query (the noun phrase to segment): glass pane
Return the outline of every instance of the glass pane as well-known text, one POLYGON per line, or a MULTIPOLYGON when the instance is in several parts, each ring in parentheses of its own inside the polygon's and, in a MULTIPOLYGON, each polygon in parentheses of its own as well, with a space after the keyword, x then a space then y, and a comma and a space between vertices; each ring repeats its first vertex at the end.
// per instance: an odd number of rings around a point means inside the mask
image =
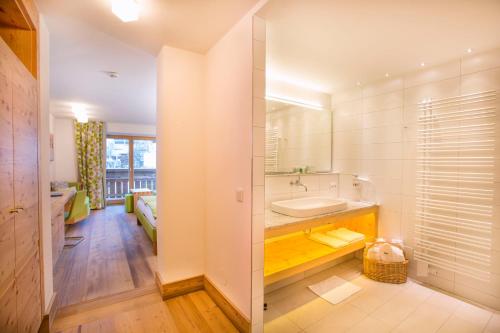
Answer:
POLYGON ((146 188, 152 191, 156 191, 156 141, 151 139, 152 140, 134 140, 134 188, 138 189, 141 188, 145 189, 146 188))
POLYGON ((129 139, 124 139, 106 138, 106 195, 107 199, 123 199, 125 194, 129 192, 129 139))

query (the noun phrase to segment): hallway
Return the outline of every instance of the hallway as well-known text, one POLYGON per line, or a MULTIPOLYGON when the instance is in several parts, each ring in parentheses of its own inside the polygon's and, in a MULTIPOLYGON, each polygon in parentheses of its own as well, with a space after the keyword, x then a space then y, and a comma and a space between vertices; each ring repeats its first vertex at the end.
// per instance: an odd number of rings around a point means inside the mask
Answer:
POLYGON ((72 248, 65 248, 55 267, 54 276, 54 286, 57 293, 58 308, 140 288, 154 286, 154 274, 156 263, 156 256, 153 256, 151 242, 140 225, 136 225, 136 215, 124 213, 124 206, 109 206, 105 209, 92 211, 91 215, 86 220, 76 224, 67 226, 66 236, 84 236, 83 242, 72 248))

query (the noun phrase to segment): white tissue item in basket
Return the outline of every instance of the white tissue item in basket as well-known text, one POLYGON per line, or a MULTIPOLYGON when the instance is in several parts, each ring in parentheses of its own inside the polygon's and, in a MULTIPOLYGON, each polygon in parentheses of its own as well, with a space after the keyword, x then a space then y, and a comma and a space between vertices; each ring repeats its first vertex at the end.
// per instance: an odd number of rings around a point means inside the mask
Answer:
POLYGON ((392 246, 392 262, 399 263, 404 262, 405 260, 404 253, 402 249, 396 246, 392 246))
POLYGON ((367 252, 367 259, 372 260, 380 260, 379 249, 379 247, 377 246, 372 246, 367 252))
POLYGON ((388 243, 384 243, 384 244, 379 245, 379 256, 381 261, 389 263, 392 262, 393 251, 392 250, 392 245, 388 243))

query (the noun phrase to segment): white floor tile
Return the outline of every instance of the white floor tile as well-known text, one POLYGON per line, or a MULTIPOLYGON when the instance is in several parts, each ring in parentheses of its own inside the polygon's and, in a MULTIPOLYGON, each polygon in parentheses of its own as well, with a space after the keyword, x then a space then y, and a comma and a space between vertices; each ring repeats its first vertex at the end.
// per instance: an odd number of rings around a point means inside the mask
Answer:
POLYGON ((500 332, 500 313, 494 313, 490 319, 488 323, 486 328, 486 332, 500 332))
POLYGON ((398 333, 430 333, 437 332, 441 327, 450 317, 452 311, 447 310, 435 305, 427 304, 422 304, 404 320, 402 322, 393 332, 398 333))
POLYGON ((357 324, 363 320, 367 315, 366 313, 351 305, 347 304, 342 304, 334 309, 329 315, 310 327, 306 328, 305 332, 310 333, 325 333, 342 332, 354 327, 357 324))
POLYGON ((387 333, 391 331, 391 330, 390 326, 386 324, 381 321, 370 316, 369 316, 362 320, 353 327, 346 332, 353 333, 387 333))
POLYGON ((304 329, 323 319, 335 310, 335 306, 319 297, 315 299, 288 312, 285 316, 301 328, 304 329))
POLYGON ((285 317, 279 317, 275 319, 264 324, 264 333, 297 333, 302 331, 303 330, 287 318, 285 317))
POLYGON ((438 331, 438 333, 479 333, 484 331, 484 325, 479 324, 467 321, 460 318, 454 315, 448 319, 438 331))

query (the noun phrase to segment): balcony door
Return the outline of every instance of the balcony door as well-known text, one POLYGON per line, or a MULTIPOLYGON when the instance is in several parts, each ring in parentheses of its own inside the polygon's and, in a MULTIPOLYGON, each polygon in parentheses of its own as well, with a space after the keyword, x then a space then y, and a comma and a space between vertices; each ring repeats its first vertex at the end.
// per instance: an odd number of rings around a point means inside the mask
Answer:
POLYGON ((146 188, 156 192, 156 141, 154 137, 119 136, 113 135, 107 136, 106 145, 106 197, 109 203, 119 203, 123 201, 125 194, 129 193, 131 189, 146 188))

